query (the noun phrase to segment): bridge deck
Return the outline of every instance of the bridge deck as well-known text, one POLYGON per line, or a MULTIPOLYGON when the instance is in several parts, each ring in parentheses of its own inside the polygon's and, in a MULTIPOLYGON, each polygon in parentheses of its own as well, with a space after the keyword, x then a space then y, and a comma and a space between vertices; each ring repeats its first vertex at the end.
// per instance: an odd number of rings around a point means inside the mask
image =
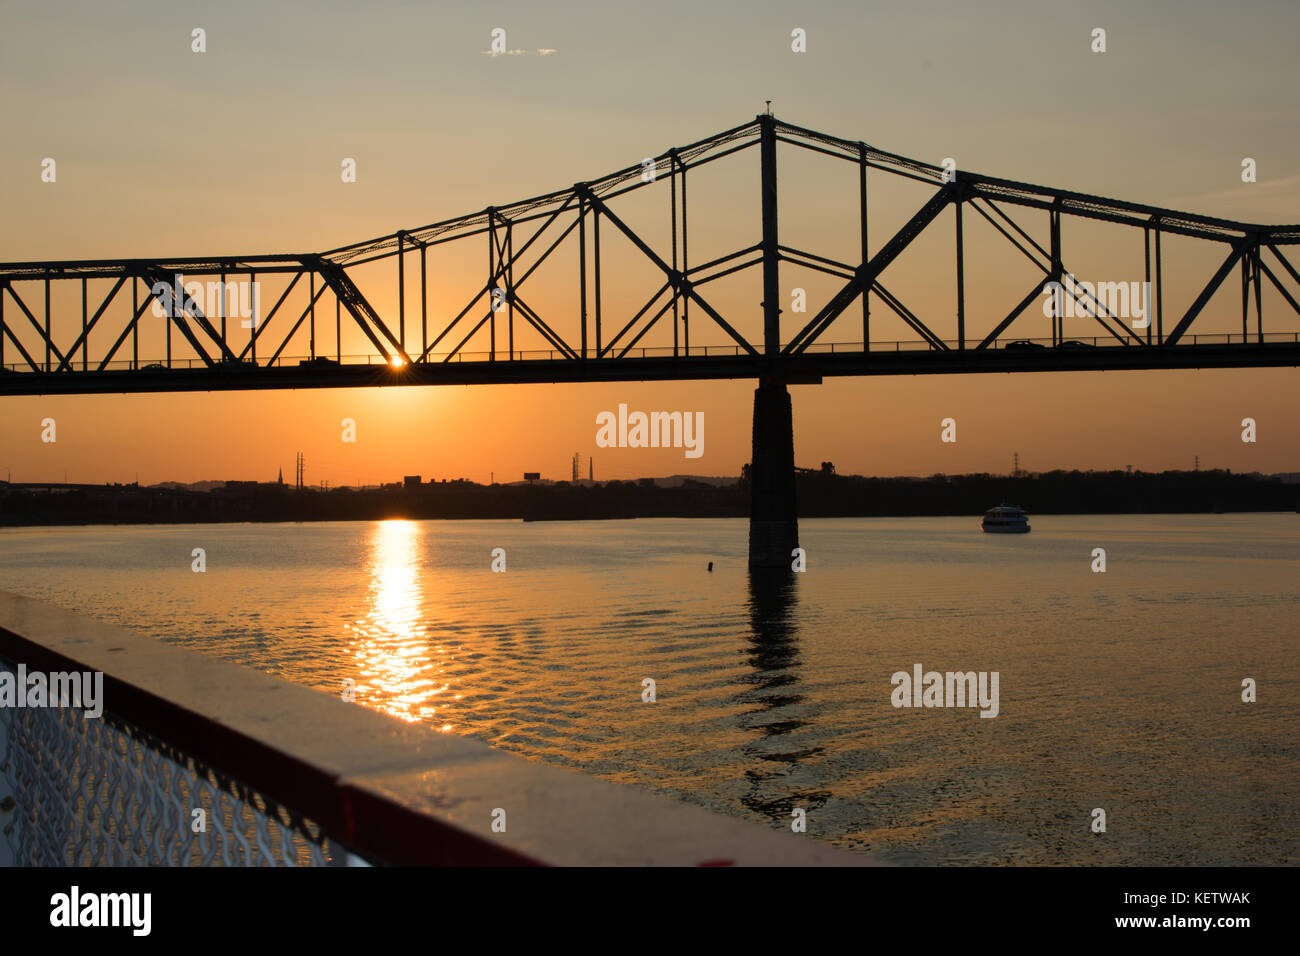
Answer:
POLYGON ((388 364, 362 363, 299 365, 293 359, 277 365, 138 367, 37 372, 0 368, 0 395, 80 394, 397 386, 775 378, 793 384, 812 384, 836 376, 1047 372, 1300 366, 1300 335, 1288 335, 1280 340, 1257 342, 1212 342, 1172 346, 1086 346, 1077 348, 973 349, 874 348, 864 354, 860 345, 769 359, 713 349, 707 354, 657 355, 653 349, 620 358, 573 359, 555 351, 527 359, 457 358, 451 361, 417 363, 396 368, 388 364))

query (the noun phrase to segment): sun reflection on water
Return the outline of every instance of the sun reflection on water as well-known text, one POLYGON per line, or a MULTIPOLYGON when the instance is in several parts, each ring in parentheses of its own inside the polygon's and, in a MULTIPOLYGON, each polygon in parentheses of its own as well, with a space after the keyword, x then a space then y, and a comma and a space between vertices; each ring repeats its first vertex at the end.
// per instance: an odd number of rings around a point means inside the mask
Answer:
MULTIPOLYGON (((377 523, 370 538, 367 568, 370 580, 366 615, 354 623, 354 655, 358 666, 357 700, 409 722, 433 723, 438 711, 437 695, 447 692, 448 684, 439 678, 441 667, 435 664, 435 655, 443 651, 440 647, 431 647, 423 623, 424 596, 422 547, 425 528, 419 523, 406 520, 390 520, 377 523)), ((441 724, 442 730, 451 730, 451 724, 441 724)))

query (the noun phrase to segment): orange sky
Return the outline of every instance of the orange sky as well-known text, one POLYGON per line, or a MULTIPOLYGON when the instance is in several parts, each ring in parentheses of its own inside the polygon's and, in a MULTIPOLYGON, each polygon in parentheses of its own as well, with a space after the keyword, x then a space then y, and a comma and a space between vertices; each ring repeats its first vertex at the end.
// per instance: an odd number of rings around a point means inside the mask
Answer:
MULTIPOLYGON (((142 4, 130 18, 90 5, 56 11, 37 3, 11 3, 1 46, 0 104, 8 123, 0 153, 0 260, 312 252, 561 188, 749 120, 769 97, 779 118, 934 163, 952 155, 963 169, 1246 221, 1300 222, 1293 60, 1288 44, 1300 21, 1293 4, 1257 2, 1222 11, 1209 3, 1073 4, 1067 11, 1009 2, 846 9, 838 3, 681 6, 650 18, 639 4, 607 5, 598 17, 575 5, 422 8, 324 3, 311 18, 254 5, 142 4), (485 56, 495 26, 506 28, 516 56, 485 56), (1088 50, 1092 27, 1108 29, 1107 53, 1088 50), (340 183, 341 158, 357 158, 358 182, 340 183), (41 158, 58 160, 57 183, 40 182, 41 158), (1239 181, 1244 156, 1257 159, 1259 182, 1239 181), (807 30, 808 53, 790 52, 791 29, 807 30), (191 28, 207 30, 207 53, 191 53, 191 28)), ((752 383, 741 381, 68 397, 4 398, 0 426, 0 473, 22 480, 133 481, 270 478, 304 452, 309 483, 377 483, 408 474, 516 481, 526 469, 565 479, 573 452, 594 457, 597 478, 736 473, 749 456, 752 383), (621 403, 637 409, 704 412, 704 456, 687 460, 680 450, 596 449, 596 415, 621 403), (58 442, 41 442, 41 419, 56 418, 58 442), (356 419, 357 443, 341 442, 341 419, 356 419)), ((1191 468, 1300 472, 1293 436, 1300 416, 1300 380, 1295 369, 888 377, 794 387, 797 462, 874 475, 1009 470, 1018 450, 1023 468, 1191 468), (958 443, 939 442, 939 421, 957 418, 958 443), (1243 417, 1258 420, 1258 443, 1240 442, 1243 417)), ((781 149, 782 242, 848 260, 856 244, 856 176, 851 167, 781 149)), ((693 261, 758 240, 756 150, 691 180, 693 261)), ((1034 278, 1028 262, 973 215, 967 215, 968 327, 979 333, 1001 318, 1034 278)), ((946 338, 954 330, 951 210, 882 279, 946 338)), ((1067 265, 1081 278, 1142 279, 1141 234, 1066 220, 1067 265)), ((1187 305, 1227 249, 1168 245, 1166 316, 1187 305)), ((606 263, 607 327, 653 292, 652 277, 611 243, 606 263)), ((529 280, 544 317, 575 339, 573 262, 529 280)), ((707 287, 706 296, 753 340, 760 326, 755 284, 744 278, 707 287)), ((466 299, 454 280, 483 267, 483 246, 441 261, 430 316, 454 314, 466 299)), ((872 194, 873 249, 926 198, 924 189, 872 194)), ((1240 284, 1232 275, 1196 329, 1240 331, 1240 284)), ((626 216, 662 249, 661 195, 632 198, 626 216)), ((804 286, 814 311, 834 283, 783 267, 783 294, 804 286)), ((1300 331, 1273 292, 1265 298, 1265 331, 1300 331)), ((854 307, 831 328, 824 341, 858 341, 861 315, 854 307)), ((389 280, 362 289, 395 324, 395 288, 389 280)), ((1031 312, 1014 327, 1022 336, 1047 335, 1047 321, 1031 312)), ((418 337, 417 287, 408 276, 408 337, 418 337)), ((878 306, 872 339, 904 337, 878 306)), ((693 323, 693 342, 726 341, 693 323)), ((1016 215, 1043 242, 1046 222, 1016 215)), ((141 360, 160 357, 158 342, 145 337, 141 360)), ((642 344, 671 342, 667 325, 642 344)), ((1085 319, 1066 335, 1093 335, 1085 319)))

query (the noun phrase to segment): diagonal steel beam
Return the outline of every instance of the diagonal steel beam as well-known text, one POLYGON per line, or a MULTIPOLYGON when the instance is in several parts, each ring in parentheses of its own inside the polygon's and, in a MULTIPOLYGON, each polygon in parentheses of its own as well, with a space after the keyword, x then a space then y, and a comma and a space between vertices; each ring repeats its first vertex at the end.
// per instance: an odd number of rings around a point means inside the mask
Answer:
MULTIPOLYGON (((171 302, 170 318, 206 365, 211 368, 215 365, 211 356, 195 335, 186 319, 185 301, 190 299, 188 294, 183 294, 179 303, 175 301, 171 302)), ((223 360, 234 361, 235 357, 214 327, 213 328, 196 304, 191 301, 192 307, 188 310, 196 325, 218 346, 223 360)), ((183 273, 166 274, 158 265, 146 265, 139 274, 149 287, 151 297, 155 286, 161 284, 169 288, 174 288, 176 279, 183 277, 183 273)))
MULTIPOLYGON (((664 282, 616 335, 606 343, 604 349, 596 356, 602 358, 604 354, 614 350, 620 340, 652 306, 659 297, 672 286, 670 282, 664 282)), ((637 335, 638 340, 653 323, 653 319, 644 331, 637 335)), ((669 297, 669 306, 676 298, 675 294, 669 297)))
MULTIPOLYGON (((5 324, 0 327, 27 361, 32 370, 38 372, 42 371, 40 364, 30 355, 15 335, 9 325, 5 324)), ((9 283, 4 281, 2 286, 0 286, 0 299, 2 299, 4 291, 10 289, 9 283)), ((0 311, 2 311, 2 302, 0 302, 0 311)))
MULTIPOLYGON (((1036 266, 1042 269, 1046 272, 1050 272, 1050 266, 1043 264, 1017 240, 979 206, 977 199, 972 199, 969 204, 973 209, 997 230, 1036 266)), ((1050 254, 1044 253, 1045 257, 1050 261, 1050 254)))
POLYGON ((307 317, 315 304, 328 288, 324 282, 304 308, 299 318, 283 339, 279 346, 267 361, 268 367, 273 365, 307 317))
POLYGON ((1042 294, 1044 284, 1043 280, 1037 280, 1028 293, 986 337, 976 346, 976 350, 986 350, 1038 296, 1042 294))
POLYGON ((1245 249, 1244 245, 1239 244, 1234 246, 1232 251, 1189 308, 1187 312, 1167 337, 1163 344, 1169 346, 1175 345, 1190 326, 1242 256, 1245 249))
POLYGON ((357 324, 384 358, 386 362, 391 361, 393 354, 400 356, 406 364, 411 364, 411 360, 402 346, 347 274, 341 265, 319 257, 303 262, 304 266, 318 273, 339 299, 357 324), (387 350, 376 334, 376 329, 386 339, 393 352, 387 350))
POLYGON ((266 328, 301 278, 304 272, 298 271, 266 317, 260 320, 254 329, 249 341, 240 352, 238 359, 240 363, 252 351, 266 328))
POLYGON ((69 351, 68 356, 56 370, 60 372, 70 368, 76 352, 88 338, 89 334, 93 329, 127 279, 127 275, 121 275, 78 337, 69 351))
POLYGON ((146 289, 145 297, 133 314, 132 318, 124 327, 121 333, 99 364, 97 371, 103 371, 134 328, 139 319, 155 298, 153 288, 150 284, 146 289))
POLYGON ((626 356, 631 350, 641 339, 658 321, 676 301, 676 297, 674 296, 665 301, 664 305, 656 312, 646 324, 619 353, 617 357, 622 358, 626 356))
MULTIPOLYGON (((576 186, 562 204, 552 212, 546 220, 520 248, 511 255, 508 265, 512 265, 522 257, 532 245, 578 197, 579 190, 576 186)), ((423 350, 419 360, 424 361, 433 350, 471 310, 476 302, 486 293, 490 295, 491 285, 488 284, 479 289, 462 310, 423 350)), ((515 285, 516 289, 544 261, 559 243, 572 229, 572 224, 552 246, 539 256, 538 260, 515 285)), ((479 323, 471 333, 462 341, 463 345, 483 323, 479 323)), ((580 215, 574 226, 582 219, 580 215)))
POLYGON ((1073 274, 1062 267, 1064 272, 1072 278, 1075 289, 1065 289, 1062 282, 1062 290, 1068 293, 1074 301, 1084 308, 1086 314, 1092 317, 1113 337, 1127 345, 1126 339, 1103 321, 1103 315, 1099 315, 1094 309, 1094 305, 1104 313, 1104 317, 1115 321, 1119 326, 1121 330, 1135 340, 1139 345, 1144 344, 1140 336, 1132 333, 1118 317, 1114 315, 1097 298, 1095 294, 1082 290, 1092 301, 1092 305, 1085 303, 1079 292, 1079 282, 1073 279, 1073 274))
POLYGON ((59 368, 67 361, 52 340, 52 334, 48 335, 13 287, 7 284, 6 286, 11 296, 29 320, 40 336, 43 342, 54 354, 60 361, 59 368))
POLYGON ((1298 272, 1274 244, 1269 243, 1268 247, 1274 254, 1278 260, 1297 283, 1300 283, 1300 272, 1298 272))
POLYGON ((514 301, 530 324, 560 351, 570 358, 575 360, 579 357, 576 351, 566 343, 562 339, 522 298, 516 295, 514 301))
POLYGON ((1283 286, 1271 269, 1261 259, 1259 262, 1259 267, 1270 280, 1279 292, 1298 314, 1300 314, 1300 305, 1283 286))
POLYGON ((786 355, 802 353, 865 289, 872 287, 880 273, 898 257, 908 246, 957 196, 956 183, 948 183, 925 203, 870 260, 857 268, 854 277, 810 321, 782 351, 786 355))
POLYGON ((931 330, 895 296, 878 281, 873 284, 872 288, 900 318, 927 341, 933 349, 945 351, 949 350, 949 346, 940 339, 938 335, 931 330))
POLYGON ((664 272, 677 292, 690 298, 749 354, 755 357, 759 354, 751 344, 742 336, 710 305, 695 291, 691 283, 679 272, 673 269, 665 262, 598 197, 588 190, 587 200, 604 215, 654 264, 664 272))

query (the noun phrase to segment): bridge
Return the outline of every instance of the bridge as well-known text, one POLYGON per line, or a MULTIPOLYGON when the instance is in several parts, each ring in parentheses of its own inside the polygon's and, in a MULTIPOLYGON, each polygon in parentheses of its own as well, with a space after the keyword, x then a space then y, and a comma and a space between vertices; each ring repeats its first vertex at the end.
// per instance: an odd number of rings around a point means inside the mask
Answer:
POLYGON ((1300 227, 1248 224, 1013 181, 930 164, 761 115, 753 121, 568 189, 315 254, 0 263, 0 394, 55 394, 414 385, 755 378, 750 559, 752 566, 787 566, 797 541, 790 384, 817 384, 826 376, 1274 366, 1300 366, 1300 275, 1283 250, 1300 242, 1300 227), (780 241, 778 145, 849 164, 856 180, 840 207, 852 214, 853 255, 804 250, 780 241), (1134 323, 1098 285, 1077 281, 1070 270, 1062 237, 1062 221, 1089 221, 1142 240, 1141 321, 1134 323), (690 227, 688 191, 717 162, 757 151, 757 240, 707 257, 697 255, 701 238, 724 226, 746 233, 755 223, 719 222, 709 200, 736 180, 706 179, 704 228, 690 227), (1032 280, 1006 311, 968 310, 967 234, 975 222, 991 227, 1029 267, 1032 280), (952 320, 923 319, 892 290, 900 256, 927 243, 952 223, 951 256, 928 257, 922 276, 928 287, 952 281, 952 320), (921 189, 922 202, 879 237, 869 233, 869 208, 884 181, 921 189), (821 301, 783 320, 782 266, 830 282, 821 301), (1227 327, 1206 308, 1240 271, 1240 329, 1227 327), (1167 246, 1190 240, 1204 266, 1166 276, 1167 246), (744 274, 754 286, 747 305, 721 304, 738 296, 713 293, 744 274), (1090 319, 1093 336, 1065 335, 1066 317, 1090 319), (1266 333, 1263 303, 1267 290, 1282 318, 1266 333), (1050 318, 1050 335, 1037 338, 1012 332, 1050 318), (655 213, 648 226, 622 207, 634 203, 655 213), (898 338, 872 341, 882 317, 898 338), (628 299, 636 275, 654 292, 628 299))

